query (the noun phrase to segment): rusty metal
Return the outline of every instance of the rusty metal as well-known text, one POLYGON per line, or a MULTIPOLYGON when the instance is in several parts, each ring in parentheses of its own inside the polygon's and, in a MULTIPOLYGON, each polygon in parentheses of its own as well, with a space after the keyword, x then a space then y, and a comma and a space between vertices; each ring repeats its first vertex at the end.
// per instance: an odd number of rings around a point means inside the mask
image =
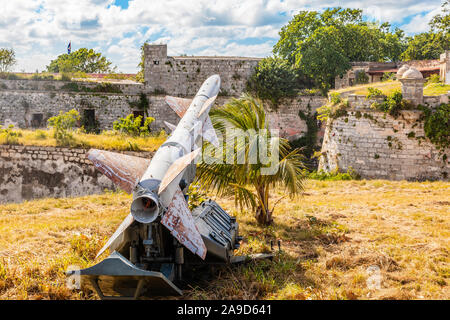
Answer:
POLYGON ((173 111, 175 111, 180 118, 182 118, 193 101, 190 99, 181 98, 170 96, 166 96, 165 99, 166 103, 171 107, 173 111))
POLYGON ((192 216, 192 214, 188 207, 188 205, 180 188, 178 186, 178 190, 176 191, 172 202, 169 206, 167 211, 161 220, 161 222, 171 233, 177 240, 193 253, 199 256, 200 258, 205 259, 207 250, 205 245, 192 216))
POLYGON ((93 163, 95 167, 117 185, 129 194, 131 194, 133 190, 146 170, 150 163, 150 160, 142 158, 107 151, 94 149, 92 149, 87 153, 87 158, 93 163))

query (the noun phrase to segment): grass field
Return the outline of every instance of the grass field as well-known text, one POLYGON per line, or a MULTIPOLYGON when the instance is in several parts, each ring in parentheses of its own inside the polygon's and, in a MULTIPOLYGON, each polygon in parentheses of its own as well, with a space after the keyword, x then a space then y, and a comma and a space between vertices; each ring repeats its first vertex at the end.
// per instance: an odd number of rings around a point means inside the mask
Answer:
POLYGON ((52 129, 42 130, 36 130, 16 129, 0 130, 0 144, 12 144, 36 146, 58 146, 67 147, 90 148, 97 148, 107 150, 119 150, 142 151, 156 151, 162 143, 168 138, 164 131, 145 137, 135 137, 128 135, 116 133, 112 131, 106 131, 100 134, 92 134, 77 132, 72 133, 73 139, 62 145, 57 143, 56 139, 54 138, 52 129))
MULTIPOLYGON (((254 219, 250 213, 236 211, 232 199, 216 199, 228 212, 237 215, 241 230, 245 238, 239 254, 269 251, 269 240, 282 239, 282 252, 271 261, 264 261, 231 268, 227 267, 217 270, 215 276, 206 280, 200 279, 185 290, 185 298, 192 299, 449 299, 450 182, 394 182, 378 180, 370 181, 314 181, 310 180, 303 196, 292 199, 284 198, 276 208, 274 226, 264 230, 254 224, 254 219), (380 287, 369 286, 373 269, 381 274, 380 287)), ((97 299, 93 293, 72 291, 66 288, 64 270, 71 265, 85 267, 93 264, 94 256, 128 212, 131 197, 123 193, 107 193, 71 199, 46 199, 0 206, 0 299, 97 299)), ((273 192, 272 202, 284 195, 281 189, 273 192)))
MULTIPOLYGON (((388 95, 397 90, 401 90, 401 83, 398 81, 387 81, 383 82, 379 82, 353 86, 337 90, 333 90, 333 92, 337 92, 343 94, 347 94, 368 95, 368 88, 372 87, 381 90, 383 94, 388 95)), ((442 83, 429 83, 424 86, 424 96, 432 96, 446 94, 450 91, 450 86, 442 83)))

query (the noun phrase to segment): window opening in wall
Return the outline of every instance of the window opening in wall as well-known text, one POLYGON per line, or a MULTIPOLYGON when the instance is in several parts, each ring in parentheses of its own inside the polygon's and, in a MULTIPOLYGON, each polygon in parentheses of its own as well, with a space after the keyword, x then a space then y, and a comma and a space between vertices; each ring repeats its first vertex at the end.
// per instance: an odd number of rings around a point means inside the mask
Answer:
POLYGON ((34 128, 44 127, 43 126, 43 114, 41 113, 35 113, 37 114, 32 114, 31 126, 34 128))
POLYGON ((95 125, 95 110, 93 109, 85 109, 83 112, 84 119, 84 123, 86 127, 94 127, 95 125))
POLYGON ((159 61, 153 61, 154 63, 154 65, 159 65, 159 61))

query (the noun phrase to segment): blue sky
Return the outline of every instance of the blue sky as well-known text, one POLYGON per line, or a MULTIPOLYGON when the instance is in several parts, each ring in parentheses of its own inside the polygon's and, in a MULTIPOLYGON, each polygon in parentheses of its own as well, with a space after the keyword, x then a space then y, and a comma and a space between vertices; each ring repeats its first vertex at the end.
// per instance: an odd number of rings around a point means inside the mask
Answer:
POLYGON ((367 20, 386 21, 405 30, 410 35, 428 30, 428 22, 435 14, 439 13, 442 0, 418 1, 414 0, 344 1, 264 0, 168 0, 162 1, 150 0, 0 0, 0 47, 14 48, 18 62, 14 71, 42 71, 49 62, 60 54, 65 53, 69 40, 73 50, 83 47, 89 47, 100 51, 110 59, 120 72, 136 72, 139 61, 139 47, 146 41, 157 43, 168 43, 168 55, 215 55, 264 57, 269 55, 278 37, 278 32, 299 10, 321 10, 325 8, 339 6, 363 9, 367 20))

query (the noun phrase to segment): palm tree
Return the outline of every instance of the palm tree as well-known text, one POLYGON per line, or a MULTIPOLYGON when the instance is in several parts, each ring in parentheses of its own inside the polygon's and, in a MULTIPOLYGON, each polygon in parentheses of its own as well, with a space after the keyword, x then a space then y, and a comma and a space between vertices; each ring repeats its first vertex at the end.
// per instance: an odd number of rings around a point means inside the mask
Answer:
POLYGON ((291 150, 287 140, 271 134, 268 129, 268 123, 262 101, 249 95, 244 95, 239 99, 233 99, 222 107, 211 111, 210 115, 215 128, 226 140, 222 139, 224 150, 231 147, 229 141, 234 141, 232 148, 234 155, 232 164, 225 163, 222 155, 212 155, 208 161, 198 164, 197 181, 204 189, 216 191, 218 196, 229 194, 234 194, 236 206, 251 208, 255 214, 255 218, 260 225, 269 225, 273 222, 272 215, 276 202, 270 209, 269 204, 270 187, 283 186, 291 197, 302 192, 304 188, 303 157, 299 149, 291 150), (265 162, 260 155, 256 161, 248 161, 263 151, 264 141, 267 141, 267 157, 265 162), (242 137, 243 133, 247 133, 247 139, 242 137), (271 172, 267 173, 273 167, 277 168, 271 172))

